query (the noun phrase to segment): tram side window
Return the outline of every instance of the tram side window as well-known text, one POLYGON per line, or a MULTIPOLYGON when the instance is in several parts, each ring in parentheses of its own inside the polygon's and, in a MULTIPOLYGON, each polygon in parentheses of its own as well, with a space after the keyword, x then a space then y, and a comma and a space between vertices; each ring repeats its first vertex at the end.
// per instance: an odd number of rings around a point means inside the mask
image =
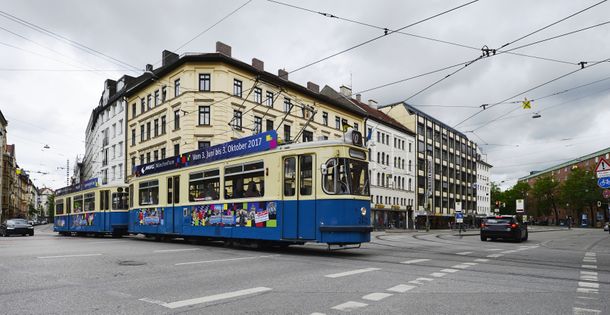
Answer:
POLYGON ((60 215, 64 214, 64 204, 63 200, 58 200, 55 202, 56 210, 56 215, 60 215))
POLYGON ((128 209, 128 193, 122 192, 120 193, 112 193, 112 210, 124 210, 128 209))
POLYGON ((88 212, 89 211, 95 211, 95 194, 93 193, 88 193, 84 195, 84 211, 88 212))
POLYGON ((284 160, 284 196, 294 196, 296 189, 296 159, 293 157, 289 157, 284 160))
POLYGON ((219 170, 217 169, 215 170, 205 171, 194 173, 189 174, 189 201, 218 200, 220 196, 220 181, 219 170))
POLYGON ((148 181, 139 183, 139 206, 146 205, 154 205, 158 204, 159 198, 159 184, 158 180, 148 181))
POLYGON ((133 208, 134 204, 134 186, 132 183, 129 187, 129 206, 133 208))
POLYGON ((100 193, 100 210, 109 210, 109 197, 110 193, 109 190, 101 190, 100 193))
POLYGON ((300 195, 312 195, 313 180, 312 174, 313 168, 313 159, 312 155, 305 155, 299 157, 300 165, 299 164, 300 176, 300 195))
POLYGON ((73 199, 73 205, 74 213, 79 213, 83 211, 83 196, 81 195, 77 196, 74 196, 73 199))
POLYGON ((264 196, 264 162, 254 162, 240 165, 228 166, 225 169, 224 186, 225 188, 224 193, 225 199, 243 198, 247 198, 264 196))

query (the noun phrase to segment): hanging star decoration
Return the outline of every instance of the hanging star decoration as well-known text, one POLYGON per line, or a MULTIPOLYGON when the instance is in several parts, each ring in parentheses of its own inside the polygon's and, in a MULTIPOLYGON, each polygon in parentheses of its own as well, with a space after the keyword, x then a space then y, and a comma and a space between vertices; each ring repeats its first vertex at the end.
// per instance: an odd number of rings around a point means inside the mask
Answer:
POLYGON ((524 102, 523 100, 522 105, 523 109, 531 109, 531 101, 526 98, 524 98, 524 102))

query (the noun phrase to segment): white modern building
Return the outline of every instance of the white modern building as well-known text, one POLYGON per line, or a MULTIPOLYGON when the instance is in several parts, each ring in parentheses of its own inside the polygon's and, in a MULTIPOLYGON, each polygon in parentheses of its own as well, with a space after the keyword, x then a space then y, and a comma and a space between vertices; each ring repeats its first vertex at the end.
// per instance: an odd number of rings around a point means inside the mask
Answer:
POLYGON ((41 206, 42 210, 42 215, 46 218, 48 218, 50 214, 49 213, 48 209, 49 203, 49 197, 53 195, 54 195, 54 191, 51 189, 47 187, 42 187, 44 188, 39 189, 38 198, 38 203, 40 208, 41 206))
POLYGON ((134 78, 125 75, 118 81, 106 80, 104 84, 104 89, 98 105, 92 112, 86 131, 86 136, 85 155, 82 162, 82 180, 87 180, 93 178, 98 178, 98 182, 102 185, 119 185, 124 184, 125 180, 124 176, 125 172, 125 133, 126 111, 123 94, 129 84, 133 82, 134 78))
POLYGON ((477 215, 492 215, 491 202, 491 186, 490 182, 491 172, 492 165, 488 164, 485 157, 482 155, 478 155, 477 160, 476 195, 477 193, 477 215))

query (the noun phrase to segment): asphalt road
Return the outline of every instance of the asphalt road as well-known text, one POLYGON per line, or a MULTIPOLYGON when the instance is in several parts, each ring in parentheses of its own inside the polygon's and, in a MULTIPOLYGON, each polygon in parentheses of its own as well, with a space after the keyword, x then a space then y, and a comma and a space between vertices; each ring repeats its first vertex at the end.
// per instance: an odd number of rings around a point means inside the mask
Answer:
POLYGON ((610 314, 610 235, 598 229, 573 229, 531 233, 527 243, 481 242, 476 235, 459 237, 448 231, 432 231, 428 233, 374 233, 372 242, 361 248, 329 252, 321 245, 297 246, 282 250, 258 250, 226 247, 212 243, 156 242, 137 237, 119 239, 84 237, 60 237, 53 233, 51 225, 36 227, 36 236, 0 238, 0 314, 344 314, 348 312, 355 314, 610 314))

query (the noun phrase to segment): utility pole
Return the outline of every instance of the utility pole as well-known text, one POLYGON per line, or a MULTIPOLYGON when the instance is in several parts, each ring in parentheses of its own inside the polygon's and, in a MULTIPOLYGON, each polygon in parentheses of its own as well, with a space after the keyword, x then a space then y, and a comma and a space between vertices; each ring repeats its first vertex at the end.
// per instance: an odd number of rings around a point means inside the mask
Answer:
POLYGON ((432 200, 433 178, 433 166, 432 159, 429 155, 426 161, 427 165, 428 179, 426 183, 426 200, 425 204, 426 216, 426 231, 428 232, 430 229, 430 222, 429 218, 430 212, 432 209, 432 200))

